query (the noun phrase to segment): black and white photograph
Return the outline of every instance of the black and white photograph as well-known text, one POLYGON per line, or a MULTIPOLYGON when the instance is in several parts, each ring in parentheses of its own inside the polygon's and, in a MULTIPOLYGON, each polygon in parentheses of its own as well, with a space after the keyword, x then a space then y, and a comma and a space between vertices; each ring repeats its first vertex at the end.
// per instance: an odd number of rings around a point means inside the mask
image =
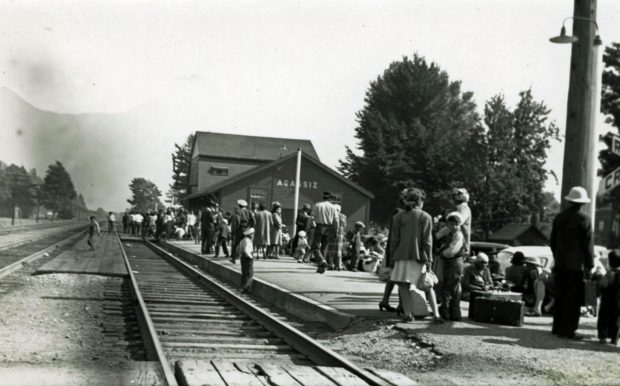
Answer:
POLYGON ((230 0, 0 0, 0 386, 203 386, 620 385, 620 2, 616 0, 230 0))

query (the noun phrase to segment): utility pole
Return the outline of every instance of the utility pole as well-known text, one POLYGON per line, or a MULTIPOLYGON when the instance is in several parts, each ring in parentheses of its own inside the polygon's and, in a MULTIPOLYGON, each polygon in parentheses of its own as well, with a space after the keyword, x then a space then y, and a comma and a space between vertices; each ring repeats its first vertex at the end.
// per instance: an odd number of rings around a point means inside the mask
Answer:
POLYGON ((596 176, 595 169, 595 143, 596 139, 595 124, 596 109, 598 105, 597 70, 598 48, 594 43, 596 32, 596 0, 574 0, 573 36, 577 37, 578 41, 572 44, 569 88, 568 97, 562 181, 562 208, 566 207, 565 197, 572 186, 581 186, 585 188, 592 200, 591 204, 586 204, 585 212, 591 215, 593 220, 595 203, 594 180, 596 176))

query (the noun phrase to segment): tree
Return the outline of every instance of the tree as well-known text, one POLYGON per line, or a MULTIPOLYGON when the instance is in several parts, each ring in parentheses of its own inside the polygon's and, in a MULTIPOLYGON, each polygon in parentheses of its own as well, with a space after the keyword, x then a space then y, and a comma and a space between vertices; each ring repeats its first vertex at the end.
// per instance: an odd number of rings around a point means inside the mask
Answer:
POLYGON ((538 218, 548 200, 543 191, 548 172, 545 168, 547 153, 553 140, 558 139, 558 129, 554 122, 548 122, 550 110, 541 102, 535 101, 530 90, 520 92, 520 99, 516 107, 512 111, 507 107, 503 95, 498 95, 492 98, 485 104, 484 115, 484 127, 471 136, 468 145, 470 157, 462 169, 471 181, 472 211, 475 215, 474 220, 482 229, 485 236, 509 222, 521 222, 530 221, 530 217, 535 213, 538 218))
POLYGON ((2 199, 2 211, 14 220, 16 207, 21 211, 21 217, 29 217, 33 208, 35 203, 35 194, 30 176, 24 167, 12 164, 0 172, 0 177, 3 181, 2 186, 3 191, 0 195, 2 199))
POLYGON ((76 198, 77 194, 74 187, 71 177, 61 162, 57 161, 49 166, 41 189, 43 201, 46 208, 53 211, 55 215, 61 218, 73 218, 72 207, 72 200, 76 198))
POLYGON ((129 187, 132 193, 132 198, 127 200, 128 203, 132 205, 132 210, 143 211, 152 210, 162 206, 162 204, 159 198, 162 194, 156 185, 152 182, 143 178, 134 178, 130 183, 129 187))
POLYGON ((404 187, 415 186, 424 189, 430 197, 425 204, 430 213, 436 213, 445 208, 446 192, 455 186, 467 184, 459 170, 462 158, 466 155, 465 143, 480 124, 472 92, 461 93, 460 82, 451 82, 447 74, 434 63, 428 64, 422 56, 414 55, 412 59, 405 57, 400 61, 392 63, 384 73, 371 83, 366 93, 364 108, 356 114, 358 125, 355 136, 358 141, 357 147, 362 153, 358 155, 347 146, 345 160, 340 161, 339 172, 376 194, 371 206, 371 217, 382 223, 386 223, 393 209, 398 192, 404 187))
POLYGON ((173 174, 172 176, 173 182, 170 186, 170 192, 174 197, 173 202, 178 202, 180 198, 189 193, 189 173, 191 162, 193 141, 194 142, 195 135, 192 133, 187 138, 183 145, 175 144, 176 151, 172 154, 173 174))
MULTIPOLYGON (((620 156, 611 152, 613 136, 620 134, 620 43, 613 43, 606 48, 603 56, 603 60, 605 67, 602 77, 601 104, 601 110, 606 116, 606 122, 615 127, 618 133, 609 132, 604 136, 599 139, 607 145, 607 149, 600 151, 599 156, 601 167, 598 171, 598 175, 602 177, 606 176, 620 166, 620 156)), ((615 188, 604 195, 600 200, 601 205, 610 204, 615 218, 620 212, 620 188, 615 188)), ((614 237, 610 242, 610 247, 617 247, 620 242, 614 233, 614 237)))

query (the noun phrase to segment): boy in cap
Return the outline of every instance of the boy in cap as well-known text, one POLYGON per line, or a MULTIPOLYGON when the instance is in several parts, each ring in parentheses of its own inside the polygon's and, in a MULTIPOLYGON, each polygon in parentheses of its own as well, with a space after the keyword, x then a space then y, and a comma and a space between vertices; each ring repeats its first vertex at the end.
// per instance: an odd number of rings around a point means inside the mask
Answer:
POLYGON ((239 254, 239 244, 244 237, 244 233, 246 230, 255 226, 255 218, 253 212, 247 209, 247 202, 240 198, 237 202, 238 208, 231 220, 231 227, 233 235, 233 240, 231 256, 231 261, 234 265, 236 262, 236 258, 239 254))
POLYGON ((612 345, 617 345, 619 335, 620 319, 620 255, 617 250, 613 250, 608 254, 609 269, 601 281, 600 286, 601 298, 597 324, 598 336, 601 343, 606 343, 606 339, 610 338, 612 345))
POLYGON ((460 306, 461 292, 461 277, 463 273, 463 255, 465 254, 464 237, 461 230, 462 218, 459 212, 451 212, 446 217, 446 233, 441 235, 439 241, 440 245, 439 250, 439 255, 443 262, 443 280, 441 290, 441 307, 440 311, 441 317, 445 320, 459 321, 462 319, 460 306))
POLYGON ((296 248, 294 252, 294 257, 298 259, 296 260, 300 263, 304 262, 308 262, 305 258, 307 248, 309 247, 308 242, 306 237, 306 233, 303 229, 297 233, 297 241, 296 248))
POLYGON ((243 231, 243 237, 239 244, 239 251, 241 263, 241 289, 243 293, 248 293, 250 290, 253 278, 253 251, 254 249, 252 240, 254 233, 254 228, 251 227, 243 231))

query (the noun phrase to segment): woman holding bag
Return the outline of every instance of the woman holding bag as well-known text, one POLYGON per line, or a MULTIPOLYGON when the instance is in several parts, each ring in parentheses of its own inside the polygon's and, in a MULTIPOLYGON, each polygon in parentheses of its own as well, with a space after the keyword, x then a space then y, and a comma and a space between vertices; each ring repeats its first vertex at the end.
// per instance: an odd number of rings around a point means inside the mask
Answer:
POLYGON ((408 192, 404 202, 404 210, 396 214, 392 220, 392 236, 390 242, 391 258, 394 263, 390 279, 398 285, 400 298, 403 304, 405 321, 413 321, 414 302, 410 290, 412 285, 416 289, 422 275, 426 270, 426 265, 432 261, 432 219, 430 215, 422 210, 423 202, 425 195, 423 191, 413 187, 408 192))

